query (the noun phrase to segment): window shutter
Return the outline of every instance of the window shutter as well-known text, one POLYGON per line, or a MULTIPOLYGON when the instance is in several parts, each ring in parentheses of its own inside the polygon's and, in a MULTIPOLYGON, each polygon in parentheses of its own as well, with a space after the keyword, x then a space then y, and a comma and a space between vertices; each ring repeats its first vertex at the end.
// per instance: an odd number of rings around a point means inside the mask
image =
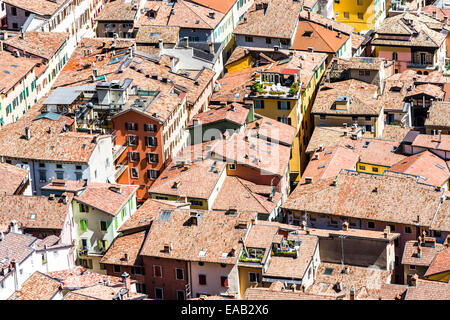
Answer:
POLYGON ((114 221, 115 221, 115 228, 117 231, 118 227, 118 221, 117 216, 114 221))
POLYGON ((108 241, 105 240, 104 243, 104 249, 107 250, 108 248, 108 241))
POLYGON ((102 248, 102 241, 100 240, 98 240, 98 248, 101 252, 102 248))
POLYGON ((93 264, 92 259, 88 259, 89 269, 93 269, 93 264))
POLYGON ((111 221, 106 221, 106 226, 107 230, 108 230, 111 224, 111 221))
POLYGON ((280 111, 281 107, 281 101, 277 101, 278 108, 280 111))

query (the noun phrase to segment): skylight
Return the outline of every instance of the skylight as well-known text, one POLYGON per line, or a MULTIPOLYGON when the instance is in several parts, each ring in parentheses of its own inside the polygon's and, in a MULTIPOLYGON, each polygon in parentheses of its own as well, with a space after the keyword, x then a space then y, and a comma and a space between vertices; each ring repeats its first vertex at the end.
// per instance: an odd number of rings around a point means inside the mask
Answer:
POLYGON ((332 268, 326 268, 323 273, 323 275, 327 275, 331 276, 333 273, 334 269, 332 268))
POLYGON ((160 214, 158 218, 158 221, 168 222, 170 219, 172 212, 173 211, 167 210, 163 210, 160 214))
POLYGON ((303 37, 311 37, 313 33, 313 31, 307 30, 308 31, 304 31, 303 37))

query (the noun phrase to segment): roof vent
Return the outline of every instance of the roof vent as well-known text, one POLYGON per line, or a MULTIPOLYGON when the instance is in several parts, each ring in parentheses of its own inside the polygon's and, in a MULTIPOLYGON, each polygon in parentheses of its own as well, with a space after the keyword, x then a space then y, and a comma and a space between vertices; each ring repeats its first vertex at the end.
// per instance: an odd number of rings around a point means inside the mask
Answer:
POLYGON ((108 189, 113 192, 120 194, 122 194, 122 191, 120 187, 118 186, 110 186, 108 189))

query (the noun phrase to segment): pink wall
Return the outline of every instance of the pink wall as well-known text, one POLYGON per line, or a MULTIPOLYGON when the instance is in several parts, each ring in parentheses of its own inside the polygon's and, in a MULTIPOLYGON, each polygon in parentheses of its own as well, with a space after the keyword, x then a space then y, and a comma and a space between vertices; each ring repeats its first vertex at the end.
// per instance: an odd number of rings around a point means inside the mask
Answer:
POLYGON ((390 48, 386 50, 381 47, 380 47, 378 51, 378 57, 383 58, 387 60, 392 60, 392 54, 393 52, 397 52, 398 60, 396 64, 396 68, 399 68, 399 72, 402 72, 407 69, 407 64, 411 62, 412 61, 412 57, 411 52, 403 52, 395 51, 395 48, 390 48))

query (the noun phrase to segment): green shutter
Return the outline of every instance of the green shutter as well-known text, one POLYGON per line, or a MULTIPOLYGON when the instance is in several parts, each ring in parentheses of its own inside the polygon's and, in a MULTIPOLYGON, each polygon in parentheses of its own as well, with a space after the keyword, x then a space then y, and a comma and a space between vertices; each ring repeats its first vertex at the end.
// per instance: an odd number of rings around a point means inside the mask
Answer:
POLYGON ((102 248, 102 241, 100 240, 98 240, 98 248, 101 252, 102 248))
POLYGON ((114 220, 115 224, 115 228, 117 231, 118 227, 118 219, 117 216, 114 220))
POLYGON ((80 224, 81 228, 82 231, 86 231, 87 229, 87 227, 86 220, 80 220, 80 224))
POLYGON ((109 230, 111 223, 111 221, 106 221, 106 229, 109 230))

